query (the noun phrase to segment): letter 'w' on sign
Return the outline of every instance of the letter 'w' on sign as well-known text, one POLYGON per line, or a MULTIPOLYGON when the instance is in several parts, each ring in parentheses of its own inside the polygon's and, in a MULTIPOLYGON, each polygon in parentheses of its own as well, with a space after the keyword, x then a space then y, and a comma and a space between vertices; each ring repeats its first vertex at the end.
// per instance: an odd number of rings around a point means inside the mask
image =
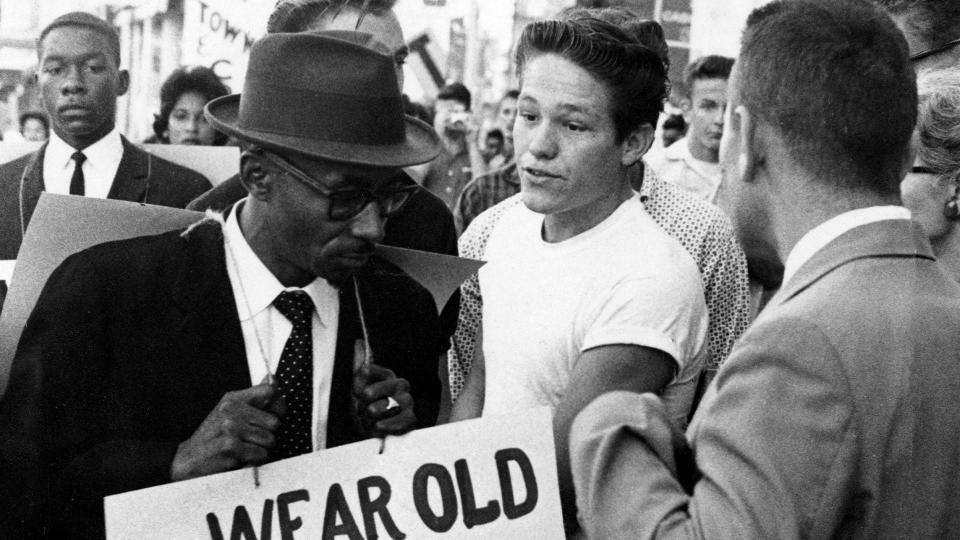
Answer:
POLYGON ((376 439, 278 461, 259 468, 260 487, 255 486, 249 471, 239 470, 107 497, 104 501, 108 539, 148 539, 193 538, 216 540, 283 540, 299 538, 362 539, 376 538, 409 539, 446 537, 454 539, 564 538, 554 455, 551 414, 548 409, 535 409, 504 417, 489 417, 421 430, 391 439, 384 454, 379 454, 380 444, 376 439))

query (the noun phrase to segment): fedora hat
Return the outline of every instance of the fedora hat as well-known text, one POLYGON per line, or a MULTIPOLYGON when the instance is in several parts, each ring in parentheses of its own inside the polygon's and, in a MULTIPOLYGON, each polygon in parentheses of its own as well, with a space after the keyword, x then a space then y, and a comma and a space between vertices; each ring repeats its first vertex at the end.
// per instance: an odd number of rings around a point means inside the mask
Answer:
POLYGON ((370 34, 345 31, 327 31, 308 33, 270 33, 252 45, 242 93, 213 99, 205 107, 206 118, 215 128, 239 139, 276 151, 288 151, 316 158, 360 165, 402 167, 430 161, 440 153, 440 143, 436 132, 424 122, 405 115, 393 58, 370 34))

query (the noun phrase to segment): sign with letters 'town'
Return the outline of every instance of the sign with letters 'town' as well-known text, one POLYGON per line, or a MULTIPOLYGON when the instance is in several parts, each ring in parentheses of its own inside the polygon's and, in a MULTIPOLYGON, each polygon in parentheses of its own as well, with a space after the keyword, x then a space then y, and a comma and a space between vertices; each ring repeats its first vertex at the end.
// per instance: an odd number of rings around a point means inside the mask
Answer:
POLYGON ((371 440, 280 461, 255 469, 249 468, 113 496, 105 498, 107 537, 111 539, 189 538, 218 540, 361 539, 416 539, 446 536, 452 538, 563 538, 550 413, 546 408, 515 415, 467 421, 388 438, 381 453, 380 440, 371 440))

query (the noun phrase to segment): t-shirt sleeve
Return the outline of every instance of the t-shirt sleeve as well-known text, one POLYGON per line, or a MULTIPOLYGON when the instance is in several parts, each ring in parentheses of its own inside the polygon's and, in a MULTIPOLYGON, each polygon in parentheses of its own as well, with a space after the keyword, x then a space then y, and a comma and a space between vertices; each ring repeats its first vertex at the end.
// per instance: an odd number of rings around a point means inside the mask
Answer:
POLYGON ((707 314, 702 289, 696 277, 683 272, 664 277, 629 278, 618 283, 595 311, 595 315, 583 339, 581 351, 606 345, 623 344, 643 346, 659 350, 669 354, 677 364, 678 373, 704 359, 703 351, 706 344, 707 314))

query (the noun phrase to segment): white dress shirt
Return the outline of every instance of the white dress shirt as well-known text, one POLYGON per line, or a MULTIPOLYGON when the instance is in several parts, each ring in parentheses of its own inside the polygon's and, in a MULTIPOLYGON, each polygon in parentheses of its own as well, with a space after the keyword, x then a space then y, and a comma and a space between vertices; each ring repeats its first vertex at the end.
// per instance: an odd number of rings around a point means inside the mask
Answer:
POLYGON ((800 239, 791 251, 786 261, 784 269, 783 284, 787 283, 800 267, 828 244, 846 232, 856 227, 884 220, 901 219, 911 220, 910 211, 903 206, 878 206, 862 208, 846 212, 833 217, 810 230, 800 239))
POLYGON ((253 251, 241 232, 237 217, 245 202, 241 201, 235 205, 225 220, 224 233, 226 264, 239 315, 251 380, 255 384, 261 383, 268 373, 275 374, 286 342, 294 326, 272 303, 281 292, 302 290, 309 295, 315 306, 311 329, 313 353, 313 403, 312 426, 314 450, 325 448, 328 417, 328 408, 336 349, 339 315, 339 292, 324 279, 319 277, 303 288, 284 287, 253 251))
MULTIPOLYGON (((119 132, 115 127, 111 132, 82 151, 86 158, 82 166, 85 187, 84 192, 85 196, 97 198, 107 198, 123 156, 123 146, 119 132)), ((43 178, 45 191, 60 194, 69 194, 71 180, 75 167, 75 162, 71 157, 77 150, 58 137, 55 132, 51 130, 43 162, 43 178)))
POLYGON ((653 149, 644 156, 644 161, 651 166, 660 178, 685 190, 700 199, 711 203, 715 201, 716 195, 722 179, 722 173, 719 163, 706 162, 695 158, 689 150, 689 142, 687 138, 682 138, 666 148, 653 149))

